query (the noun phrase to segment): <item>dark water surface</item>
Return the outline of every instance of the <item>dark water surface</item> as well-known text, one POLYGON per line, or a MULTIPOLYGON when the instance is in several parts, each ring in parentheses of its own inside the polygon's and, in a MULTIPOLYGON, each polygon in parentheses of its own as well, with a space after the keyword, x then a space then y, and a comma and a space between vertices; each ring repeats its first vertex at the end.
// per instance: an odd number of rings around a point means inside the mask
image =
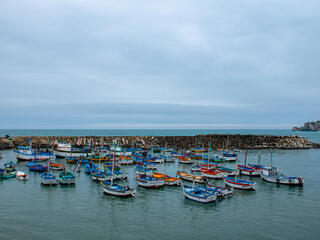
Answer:
MULTIPOLYGON (((76 187, 44 187, 40 185, 40 173, 29 172, 22 162, 18 162, 17 169, 27 172, 29 180, 25 182, 14 179, 0 180, 0 239, 134 239, 318 239, 320 235, 320 150, 278 150, 273 152, 273 163, 288 175, 301 176, 305 177, 305 185, 301 187, 278 186, 253 177, 243 177, 257 182, 256 190, 251 192, 236 190, 233 195, 220 200, 212 204, 202 204, 185 199, 180 188, 174 187, 167 187, 157 190, 148 190, 138 187, 136 197, 124 199, 105 195, 100 185, 92 181, 90 177, 83 172, 76 174, 76 187)), ((177 169, 185 169, 189 168, 176 163, 166 163, 165 172, 174 176, 177 169)), ((122 167, 129 175, 130 186, 135 186, 133 166, 122 167)), ((4 161, 15 160, 15 154, 11 151, 1 151, 4 161)), ((269 165, 269 152, 262 150, 262 162, 269 165)), ((256 161, 258 152, 250 150, 248 161, 256 161)), ((222 185, 223 181, 219 180, 215 183, 222 185)), ((229 163, 224 166, 235 166, 229 163)))

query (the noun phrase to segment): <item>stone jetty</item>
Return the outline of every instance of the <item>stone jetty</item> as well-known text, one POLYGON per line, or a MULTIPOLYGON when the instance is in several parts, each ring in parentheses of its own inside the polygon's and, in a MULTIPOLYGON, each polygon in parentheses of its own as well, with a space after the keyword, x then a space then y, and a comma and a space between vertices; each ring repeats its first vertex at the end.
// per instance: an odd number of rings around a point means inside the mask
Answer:
MULTIPOLYGON (((208 147, 210 142, 213 149, 221 149, 225 148, 238 149, 301 149, 320 148, 320 144, 312 143, 309 139, 296 136, 284 136, 262 135, 241 135, 237 134, 233 135, 212 134, 208 135, 184 136, 99 136, 78 136, 52 136, 48 137, 42 136, 31 136, 33 147, 38 148, 46 148, 50 146, 56 146, 59 141, 68 142, 77 147, 90 146, 106 146, 112 143, 117 143, 126 148, 148 146, 146 147, 155 146, 182 149, 187 149, 193 147, 208 147)), ((25 143, 25 139, 31 137, 22 136, 18 137, 8 138, 4 137, 0 138, 0 149, 12 149, 25 143)))

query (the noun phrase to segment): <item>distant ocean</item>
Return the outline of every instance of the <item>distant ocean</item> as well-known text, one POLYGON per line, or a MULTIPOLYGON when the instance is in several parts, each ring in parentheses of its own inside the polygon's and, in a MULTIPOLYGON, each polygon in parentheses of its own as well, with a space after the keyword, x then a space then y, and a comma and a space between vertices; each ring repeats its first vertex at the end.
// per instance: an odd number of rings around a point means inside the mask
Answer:
POLYGON ((257 135, 280 135, 285 136, 296 135, 308 138, 313 142, 320 142, 320 132, 295 132, 289 129, 232 129, 228 130, 210 129, 70 129, 4 129, 0 129, 0 136, 3 136, 7 134, 11 136, 193 136, 201 134, 239 134, 244 135, 248 134, 257 135))

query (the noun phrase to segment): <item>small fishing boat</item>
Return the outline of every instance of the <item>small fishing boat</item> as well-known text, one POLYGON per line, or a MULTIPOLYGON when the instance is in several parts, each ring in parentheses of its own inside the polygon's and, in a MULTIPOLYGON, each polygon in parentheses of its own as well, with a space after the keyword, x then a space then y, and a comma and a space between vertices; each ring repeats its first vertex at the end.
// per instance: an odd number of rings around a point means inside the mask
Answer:
POLYGON ((114 144, 114 152, 112 166, 111 173, 111 177, 110 181, 102 181, 101 184, 105 193, 108 194, 116 196, 125 197, 134 196, 136 191, 136 190, 129 187, 130 186, 125 186, 117 184, 116 184, 113 182, 115 178, 117 179, 119 178, 123 180, 125 180, 121 177, 118 176, 120 175, 116 175, 115 168, 116 147, 118 145, 114 144))
POLYGON ((290 185, 294 185, 299 186, 303 185, 304 181, 305 180, 301 177, 289 177, 282 174, 279 171, 276 167, 265 167, 260 174, 262 180, 273 183, 279 184, 290 185))
POLYGON ((59 181, 56 177, 55 175, 48 171, 46 172, 42 174, 41 173, 40 179, 41 177, 41 184, 44 185, 50 185, 48 186, 56 185, 60 182, 59 181))
POLYGON ((60 171, 65 170, 65 165, 64 164, 54 163, 50 162, 49 165, 50 169, 53 170, 60 171))
POLYGON ((235 169, 226 168, 221 166, 217 166, 215 167, 217 171, 222 172, 228 173, 226 174, 229 176, 234 176, 239 174, 239 171, 235 169))
POLYGON ((216 201, 217 197, 217 192, 211 191, 207 191, 202 188, 195 186, 188 186, 184 185, 183 188, 183 192, 186 198, 188 198, 188 199, 202 203, 208 203, 216 201))
POLYGON ((253 176, 260 176, 260 174, 261 170, 258 170, 249 166, 237 164, 237 169, 238 169, 240 174, 244 175, 253 176))
POLYGON ((228 195, 233 194, 233 188, 225 187, 218 186, 209 184, 207 184, 207 188, 213 189, 217 190, 218 194, 218 197, 222 197, 228 195))
POLYGON ((153 169, 149 168, 148 168, 145 166, 137 165, 135 169, 137 175, 138 174, 143 174, 152 175, 153 169))
POLYGON ((202 175, 208 178, 215 179, 221 179, 227 176, 229 175, 225 172, 221 172, 211 169, 205 169, 207 170, 201 169, 201 171, 202 175))
POLYGON ((59 174, 59 184, 64 185, 70 185, 75 184, 75 178, 74 174, 70 172, 64 171, 59 174))
POLYGON ((164 162, 164 159, 156 157, 149 157, 148 160, 148 162, 152 163, 156 163, 160 164, 164 162))
POLYGON ((201 165, 199 164, 195 163, 191 165, 191 169, 189 169, 193 172, 199 172, 201 167, 201 165))
POLYGON ((99 170, 97 165, 96 165, 92 163, 86 163, 84 169, 85 173, 90 174, 91 174, 92 171, 97 171, 99 170))
POLYGON ((262 165, 258 164, 248 164, 248 166, 254 169, 259 170, 261 171, 265 169, 266 168, 262 165))
POLYGON ((177 178, 171 177, 167 175, 162 173, 154 172, 153 175, 154 178, 164 180, 164 184, 170 186, 175 186, 173 185, 179 186, 180 184, 180 180, 177 178))
POLYGON ((136 180, 139 186, 146 188, 159 188, 164 186, 164 180, 157 179, 151 176, 144 174, 137 174, 136 176, 136 180))
POLYGON ((26 173, 21 171, 17 171, 16 176, 17 179, 20 180, 28 180, 28 177, 26 173))
POLYGON ((0 179, 5 179, 12 178, 16 176, 16 172, 8 172, 4 169, 0 169, 0 179))
POLYGON ((136 190, 129 187, 130 186, 125 186, 117 184, 111 183, 111 181, 102 181, 101 184, 105 193, 108 194, 116 196, 125 197, 135 196, 136 190))
POLYGON ((69 143, 58 143, 57 147, 54 150, 55 155, 57 158, 76 157, 80 157, 85 155, 89 156, 89 154, 91 154, 89 149, 85 148, 84 149, 80 148, 75 148, 69 143))
POLYGON ((224 181, 227 186, 238 189, 247 190, 255 190, 256 183, 255 182, 243 180, 229 177, 224 177, 224 181))
POLYGON ((91 172, 91 176, 93 181, 103 181, 107 180, 106 177, 107 173, 106 175, 106 172, 99 170, 97 171, 93 171, 91 172))
POLYGON ((186 164, 193 164, 194 162, 191 157, 187 156, 179 156, 177 157, 179 162, 179 163, 186 164))
POLYGON ((5 163, 4 166, 6 171, 9 172, 14 172, 17 170, 15 168, 16 164, 12 161, 5 163))
POLYGON ((237 165, 237 169, 238 169, 240 174, 244 175, 253 176, 260 176, 260 174, 261 170, 259 169, 254 168, 249 166, 245 163, 247 163, 247 151, 245 151, 245 156, 244 165, 240 165, 240 164, 237 165))
POLYGON ((206 181, 206 177, 202 176, 198 176, 194 175, 181 171, 177 171, 177 175, 178 175, 180 179, 193 182, 200 183, 205 183, 206 181))
POLYGON ((207 149, 199 147, 195 148, 191 148, 191 151, 197 153, 203 153, 207 151, 207 149))
POLYGON ((133 164, 133 159, 132 161, 131 157, 127 156, 123 156, 123 155, 119 157, 118 163, 121 165, 129 165, 133 164))
POLYGON ((32 162, 30 162, 26 164, 26 168, 27 166, 31 172, 32 171, 43 172, 47 170, 47 166, 45 165, 43 165, 38 163, 32 162))
POLYGON ((226 151, 223 152, 223 157, 224 161, 236 161, 237 159, 237 154, 235 153, 230 152, 226 151))

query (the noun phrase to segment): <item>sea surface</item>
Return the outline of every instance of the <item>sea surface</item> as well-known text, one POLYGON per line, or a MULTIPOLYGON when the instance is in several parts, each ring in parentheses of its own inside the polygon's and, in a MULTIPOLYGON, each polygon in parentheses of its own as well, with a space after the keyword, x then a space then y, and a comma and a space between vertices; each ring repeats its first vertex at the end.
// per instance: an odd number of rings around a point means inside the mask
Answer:
MULTIPOLYGON (((29 176, 29 180, 25 182, 14 179, 0 180, 0 239, 44 239, 48 240, 59 239, 172 239, 180 240, 193 239, 253 239, 319 239, 320 233, 320 150, 312 149, 308 150, 273 150, 273 165, 278 167, 284 174, 292 176, 301 176, 305 178, 305 183, 303 187, 296 187, 272 184, 264 181, 257 177, 240 177, 257 182, 256 191, 248 191, 236 190, 234 194, 209 204, 202 204, 184 198, 181 188, 167 186, 161 189, 153 190, 147 190, 137 186, 134 178, 135 174, 134 166, 124 166, 122 170, 129 174, 129 185, 137 188, 137 197, 124 199, 104 194, 101 185, 92 181, 90 176, 82 172, 76 174, 76 185, 72 187, 57 186, 53 187, 45 187, 40 185, 40 173, 31 172, 26 168, 24 162, 18 162, 16 168, 26 172, 29 176)), ((189 167, 176 162, 158 165, 158 170, 175 177, 177 170, 189 171, 189 167)), ((262 155, 261 160, 264 165, 270 165, 270 152, 266 150, 260 151, 250 150, 248 154, 248 162, 257 162, 259 152, 262 155)), ((7 161, 15 161, 15 153, 10 150, 0 151, 3 158, 0 162, 0 166, 7 161)), ((96 130, 97 134, 108 135, 113 131, 115 135, 119 135, 116 130, 96 130)), ((204 130, 185 130, 191 134, 208 133, 204 130)), ((274 135, 280 132, 289 134, 290 130, 274 130, 274 135)), ((304 133, 315 139, 318 133, 304 133)), ((219 185, 223 185, 223 180, 210 181, 219 185)), ((232 133, 241 131, 215 131, 211 132, 232 133)), ((235 163, 223 163, 228 167, 235 167, 235 163)), ((164 130, 160 130, 153 135, 166 134, 164 130)), ((239 157, 239 163, 243 162, 244 157, 242 152, 239 157)), ((74 165, 67 164, 68 169, 73 169, 74 165)), ((23 131, 19 129, 24 136, 29 130, 23 131)), ((138 135, 136 130, 132 131, 132 135, 138 135)), ((255 131, 249 130, 245 134, 253 133, 255 131)), ((84 131, 82 135, 89 135, 83 130, 78 131, 84 131)), ((179 135, 187 135, 185 131, 179 135)), ((177 135, 178 130, 171 135, 177 135)), ((122 135, 128 135, 126 130, 122 135)), ((13 136, 13 132, 8 133, 13 136)))

